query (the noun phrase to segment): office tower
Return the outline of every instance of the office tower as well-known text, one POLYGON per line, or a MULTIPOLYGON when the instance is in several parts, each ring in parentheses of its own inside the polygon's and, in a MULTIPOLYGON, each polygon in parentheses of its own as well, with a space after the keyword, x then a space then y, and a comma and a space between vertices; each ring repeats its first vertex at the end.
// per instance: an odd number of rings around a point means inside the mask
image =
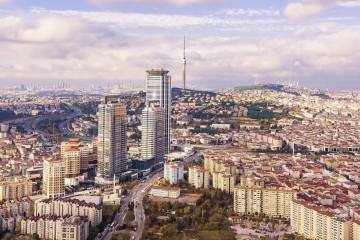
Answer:
POLYGON ((50 198, 54 198, 63 196, 65 195, 64 180, 64 165, 60 158, 54 157, 53 157, 46 160, 44 160, 43 169, 43 193, 46 197, 50 198))
POLYGON ((164 160, 166 135, 165 137, 165 117, 164 108, 154 105, 150 102, 150 106, 145 107, 142 112, 142 131, 141 154, 143 160, 149 160, 154 159, 153 163, 155 164, 164 160))
POLYGON ((169 75, 169 71, 161 69, 153 69, 147 71, 146 86, 146 106, 149 106, 149 102, 158 102, 160 107, 164 108, 165 122, 165 154, 170 152, 170 134, 171 112, 171 76, 169 75))
POLYGON ((183 56, 183 88, 185 91, 186 87, 186 67, 187 63, 186 58, 186 39, 184 35, 184 41, 183 56))
POLYGON ((79 176, 81 172, 85 172, 88 168, 88 164, 90 156, 91 148, 90 150, 89 144, 87 144, 83 142, 78 139, 71 139, 61 144, 61 156, 65 166, 65 177, 68 178, 79 176))
POLYGON ((112 179, 114 175, 122 174, 127 168, 127 155, 126 134, 127 118, 126 105, 120 101, 119 97, 113 96, 106 96, 102 104, 99 105, 98 112, 98 163, 97 176, 106 179, 112 179))

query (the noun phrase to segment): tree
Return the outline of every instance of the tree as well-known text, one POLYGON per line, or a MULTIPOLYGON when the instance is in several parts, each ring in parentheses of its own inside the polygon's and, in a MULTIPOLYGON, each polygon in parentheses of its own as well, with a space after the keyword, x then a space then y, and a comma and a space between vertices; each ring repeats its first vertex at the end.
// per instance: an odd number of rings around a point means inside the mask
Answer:
POLYGON ((176 226, 173 224, 169 224, 162 226, 160 229, 161 234, 165 237, 168 238, 173 236, 177 233, 176 226))

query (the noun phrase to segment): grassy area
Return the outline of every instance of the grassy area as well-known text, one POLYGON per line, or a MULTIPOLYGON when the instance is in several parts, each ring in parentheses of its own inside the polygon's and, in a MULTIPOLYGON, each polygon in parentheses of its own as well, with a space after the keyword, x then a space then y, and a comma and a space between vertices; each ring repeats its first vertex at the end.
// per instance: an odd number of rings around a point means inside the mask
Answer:
POLYGON ((131 239, 131 235, 128 233, 116 233, 116 235, 115 233, 111 239, 112 240, 129 240, 131 239))
POLYGON ((245 106, 248 110, 248 117, 252 118, 253 119, 273 119, 275 115, 273 111, 267 109, 267 104, 265 103, 255 103, 253 104, 249 104, 245 106))
POLYGON ((232 199, 230 195, 217 190, 202 191, 202 196, 198 201, 196 206, 191 206, 181 203, 159 202, 154 202, 147 198, 144 199, 145 214, 146 214, 145 229, 142 239, 151 240, 163 240, 167 239, 174 240, 191 239, 210 240, 214 239, 229 240, 233 240, 234 238, 228 219, 228 217, 232 210, 232 199))

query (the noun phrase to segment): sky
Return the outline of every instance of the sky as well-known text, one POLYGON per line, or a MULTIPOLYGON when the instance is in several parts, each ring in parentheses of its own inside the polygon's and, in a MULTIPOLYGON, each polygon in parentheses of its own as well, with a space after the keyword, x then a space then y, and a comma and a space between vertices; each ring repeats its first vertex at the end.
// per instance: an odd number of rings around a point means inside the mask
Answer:
POLYGON ((187 38, 188 87, 199 89, 221 89, 252 84, 297 82, 301 85, 334 90, 360 90, 360 0, 106 0, 0 0, 0 86, 35 83, 46 85, 58 82, 64 82, 75 86, 100 85, 121 83, 127 85, 144 86, 145 70, 153 68, 165 68, 171 71, 173 86, 181 86, 183 35, 187 38))

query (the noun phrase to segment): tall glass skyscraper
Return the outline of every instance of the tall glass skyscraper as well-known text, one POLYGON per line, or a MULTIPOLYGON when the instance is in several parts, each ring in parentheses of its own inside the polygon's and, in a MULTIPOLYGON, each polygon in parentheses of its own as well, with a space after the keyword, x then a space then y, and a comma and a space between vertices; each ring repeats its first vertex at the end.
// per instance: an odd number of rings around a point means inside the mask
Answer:
POLYGON ((97 176, 106 179, 112 179, 114 175, 120 174, 126 170, 127 158, 126 133, 127 117, 126 105, 122 103, 118 97, 112 96, 106 96, 103 103, 98 106, 98 163, 97 176))
POLYGON ((165 154, 170 152, 170 131, 171 125, 170 127, 171 121, 171 76, 169 75, 169 71, 162 69, 153 69, 147 71, 146 84, 146 106, 150 106, 150 102, 158 102, 160 107, 164 108, 164 115, 165 121, 164 119, 165 126, 164 124, 165 136, 165 144, 164 146, 165 154))
POLYGON ((151 106, 146 106, 142 112, 142 131, 141 148, 141 152, 142 160, 153 160, 153 164, 156 164, 164 160, 165 148, 165 133, 164 129, 165 123, 164 108, 153 105, 149 105, 151 106))

